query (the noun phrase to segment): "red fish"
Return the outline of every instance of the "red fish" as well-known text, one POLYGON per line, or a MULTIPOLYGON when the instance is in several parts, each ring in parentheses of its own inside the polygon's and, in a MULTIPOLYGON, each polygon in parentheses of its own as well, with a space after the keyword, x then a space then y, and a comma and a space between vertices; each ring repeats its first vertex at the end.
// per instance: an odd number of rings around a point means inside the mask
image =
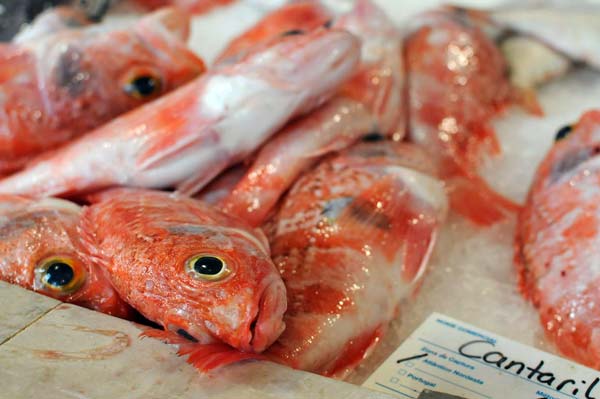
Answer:
POLYGON ((404 90, 404 69, 402 59, 401 35, 383 12, 369 0, 359 0, 352 11, 342 16, 334 24, 335 28, 346 29, 362 40, 361 64, 352 78, 341 87, 336 97, 319 109, 289 125, 259 151, 256 159, 244 177, 221 204, 228 213, 238 216, 254 226, 261 225, 280 197, 303 171, 311 167, 322 156, 329 152, 342 150, 355 142, 364 135, 375 132, 387 136, 394 136, 398 140, 404 136, 405 111, 404 90))
POLYGON ((600 369, 600 268, 600 133, 600 110, 586 112, 576 124, 563 128, 557 133, 556 142, 538 168, 524 208, 519 217, 515 249, 522 293, 538 308, 542 324, 548 336, 566 356, 595 369, 600 369))
POLYGON ((227 47, 221 52, 216 61, 218 63, 233 62, 243 57, 253 48, 259 44, 272 40, 278 36, 300 34, 307 33, 327 24, 331 21, 332 15, 322 6, 318 2, 312 1, 303 1, 301 2, 288 4, 268 14, 254 26, 229 43, 227 47))
POLYGON ((427 158, 417 147, 406 143, 380 142, 361 144, 340 155, 325 160, 312 171, 302 176, 283 200, 280 209, 268 226, 272 257, 282 276, 287 289, 288 309, 285 315, 286 330, 267 353, 268 357, 293 367, 340 378, 358 365, 382 337, 387 325, 396 314, 400 301, 410 295, 423 274, 440 226, 446 215, 446 199, 442 183, 431 175, 435 171, 427 158))
POLYGON ((421 17, 420 26, 407 38, 406 49, 410 106, 410 139, 432 154, 437 161, 441 177, 448 183, 451 206, 477 224, 486 225, 500 221, 509 213, 519 210, 518 205, 495 192, 475 172, 484 153, 499 154, 500 148, 489 121, 516 98, 507 78, 506 65, 497 47, 478 27, 469 25, 469 21, 459 19, 456 14, 441 12, 431 12, 421 17))
POLYGON ((259 47, 237 63, 216 68, 189 84, 127 114, 33 162, 23 171, 0 181, 0 192, 25 194, 41 196, 73 194, 118 185, 152 188, 177 187, 182 193, 191 194, 197 192, 222 171, 244 159, 293 117, 309 112, 330 98, 355 69, 360 51, 358 40, 346 31, 321 29, 306 35, 283 37, 259 47))
POLYGON ((174 6, 195 14, 199 15, 210 11, 217 7, 224 6, 234 3, 237 0, 135 0, 135 2, 149 9, 154 9, 166 6, 174 6))
POLYGON ((132 316, 132 309, 121 299, 112 286, 105 273, 89 262, 77 230, 81 215, 81 208, 73 203, 56 199, 32 200, 21 196, 0 195, 0 279, 9 282, 65 302, 69 302, 118 317, 128 318, 132 316))
MULTIPOLYGON (((222 213, 201 202, 187 197, 156 191, 118 189, 100 194, 95 203, 84 211, 83 234, 88 249, 99 264, 108 271, 113 285, 123 298, 147 318, 168 330, 199 342, 190 349, 189 345, 183 349, 192 353, 190 361, 202 366, 206 359, 199 359, 197 355, 205 352, 208 344, 221 351, 224 343, 251 354, 263 352, 284 330, 283 315, 286 308, 285 287, 270 258, 268 243, 262 231, 252 229, 240 221, 222 213)), ((225 356, 234 361, 246 355, 230 351, 225 356)))
POLYGON ((182 40, 187 37, 188 17, 174 9, 165 9, 143 18, 132 28, 125 30, 108 30, 101 25, 78 29, 64 29, 50 35, 0 47, 0 175, 17 170, 34 156, 53 148, 100 125, 117 116, 192 80, 204 70, 203 62, 187 48, 182 40))

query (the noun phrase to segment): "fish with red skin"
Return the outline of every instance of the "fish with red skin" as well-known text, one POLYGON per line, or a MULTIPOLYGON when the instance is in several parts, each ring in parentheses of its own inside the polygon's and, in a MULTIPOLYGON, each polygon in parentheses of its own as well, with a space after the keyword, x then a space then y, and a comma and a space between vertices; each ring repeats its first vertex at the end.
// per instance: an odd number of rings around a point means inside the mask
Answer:
POLYGON ((353 72, 357 64, 360 53, 359 41, 347 31, 319 29, 305 35, 280 37, 258 47, 238 62, 217 67, 192 82, 150 103, 140 107, 73 141, 32 161, 26 169, 0 181, 0 192, 38 196, 56 196, 73 195, 114 186, 131 186, 149 188, 165 188, 176 187, 181 193, 190 194, 198 192, 222 171, 246 158, 292 118, 309 112, 327 101, 353 72))
MULTIPOLYGON (((333 24, 334 28, 345 29, 362 39, 361 62, 356 72, 339 90, 335 97, 314 112, 289 124, 261 149, 245 176, 220 204, 228 213, 238 216, 254 226, 260 226, 275 206, 281 196, 301 174, 328 153, 345 149, 367 134, 375 132, 384 136, 393 136, 397 140, 404 138, 406 118, 406 103, 404 99, 404 70, 402 56, 402 36, 382 10, 369 0, 359 0, 351 11, 340 16, 333 24)), ((293 9, 289 5, 290 18, 293 22, 293 9)), ((302 29, 310 29, 310 25, 302 29)))
POLYGON ((423 147, 436 161, 440 175, 448 186, 452 209, 479 225, 489 225, 500 221, 520 209, 517 204, 497 193, 477 174, 477 169, 484 154, 499 154, 500 147, 491 124, 492 118, 508 105, 518 99, 518 95, 509 84, 506 64, 498 48, 476 25, 452 12, 435 11, 422 15, 416 22, 417 26, 407 38, 405 52, 407 69, 409 108, 409 140, 423 147))
POLYGON ((54 199, 33 200, 25 197, 8 195, 0 195, 0 279, 57 299, 123 318, 130 318, 134 312, 119 296, 112 286, 105 272, 90 262, 81 241, 78 230, 82 209, 75 204, 64 200, 54 199))
POLYGON ((297 368, 341 379, 362 361, 380 340, 390 322, 396 315, 401 300, 412 294, 423 275, 439 229, 446 216, 446 197, 442 183, 434 177, 435 169, 423 152, 411 144, 382 141, 360 144, 339 155, 327 158, 312 171, 301 176, 283 199, 279 210, 266 226, 271 246, 273 259, 281 274, 287 289, 288 309, 285 315, 286 330, 265 355, 273 360, 297 368))
MULTIPOLYGON (((107 271, 115 288, 126 301, 147 318, 173 333, 177 333, 199 342, 183 347, 191 352, 190 361, 198 365, 204 363, 194 356, 214 344, 221 351, 225 344, 230 345, 227 355, 232 362, 241 359, 263 351, 284 331, 283 314, 286 309, 285 287, 270 257, 268 242, 262 232, 251 228, 241 221, 218 211, 204 203, 184 196, 158 191, 127 189, 115 189, 95 195, 93 204, 84 211, 81 231, 87 249, 100 267, 107 271), (243 352, 234 352, 232 347, 243 352)), ((153 332, 148 335, 165 337, 169 340, 169 334, 153 332)), ((217 362, 220 366, 228 362, 217 362)))
POLYGON ((184 84, 198 76, 205 68, 203 62, 185 46, 189 21, 188 17, 175 9, 164 9, 143 18, 131 28, 117 30, 98 25, 77 29, 61 29, 51 34, 0 46, 0 175, 20 169, 32 158, 79 136, 118 116, 184 84))
POLYGON ((541 321, 547 335, 563 354, 589 367, 600 369, 600 273, 599 266, 600 228, 600 111, 594 110, 585 113, 574 125, 565 127, 558 132, 556 141, 538 168, 524 207, 519 216, 515 245, 515 255, 521 291, 538 309, 541 321))

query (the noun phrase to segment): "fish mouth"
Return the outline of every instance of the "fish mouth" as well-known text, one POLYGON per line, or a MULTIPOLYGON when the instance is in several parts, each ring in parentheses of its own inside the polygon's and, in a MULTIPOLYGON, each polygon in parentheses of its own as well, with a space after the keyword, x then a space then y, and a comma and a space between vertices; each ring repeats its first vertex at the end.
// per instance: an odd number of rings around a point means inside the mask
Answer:
POLYGON ((280 279, 270 282, 263 292, 259 301, 256 315, 249 325, 249 339, 243 350, 250 352, 258 353, 262 352, 270 346, 281 334, 285 328, 283 317, 287 307, 287 302, 285 286, 280 279))

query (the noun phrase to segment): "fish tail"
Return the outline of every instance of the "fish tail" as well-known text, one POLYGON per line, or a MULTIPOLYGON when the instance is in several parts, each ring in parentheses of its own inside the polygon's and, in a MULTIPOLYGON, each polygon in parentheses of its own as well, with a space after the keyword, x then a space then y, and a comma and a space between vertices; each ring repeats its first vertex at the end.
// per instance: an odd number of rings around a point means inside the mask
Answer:
POLYGON ((178 354, 182 356, 189 355, 187 362, 202 372, 206 372, 232 364, 247 360, 266 360, 266 356, 258 354, 242 352, 222 343, 209 344, 187 343, 179 347, 178 354))

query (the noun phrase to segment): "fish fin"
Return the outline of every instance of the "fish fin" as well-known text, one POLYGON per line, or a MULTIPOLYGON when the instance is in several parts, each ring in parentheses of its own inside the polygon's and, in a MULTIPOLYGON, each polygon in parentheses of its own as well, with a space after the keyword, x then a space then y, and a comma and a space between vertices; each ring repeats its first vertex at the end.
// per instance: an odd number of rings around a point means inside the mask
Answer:
POLYGON ((544 111, 538 99, 536 91, 532 88, 513 88, 512 92, 513 102, 523 108, 529 114, 541 117, 544 116, 544 111))
POLYGON ((487 226, 492 225, 506 219, 509 214, 517 212, 522 208, 521 205, 498 193, 487 184, 481 177, 468 173, 463 173, 460 175, 454 175, 446 180, 446 186, 450 201, 451 208, 474 223, 481 226, 487 226))
POLYGON ((191 343, 188 342, 180 346, 178 353, 181 356, 189 355, 187 362, 191 364, 196 368, 202 372, 206 372, 235 363, 246 360, 266 360, 265 356, 259 354, 242 352, 222 343, 207 344, 191 343))
POLYGON ((381 325, 372 330, 354 338, 348 342, 340 352, 341 355, 335 359, 334 363, 323 372, 321 374, 328 377, 332 377, 338 379, 343 379, 363 360, 370 355, 384 334, 385 327, 381 325))
MULTIPOLYGON (((200 145, 206 140, 208 135, 216 136, 216 133, 212 133, 206 130, 211 126, 209 121, 193 127, 196 133, 190 131, 191 128, 185 126, 186 122, 182 117, 173 117, 171 118, 167 115, 161 115, 153 124, 160 127, 163 131, 156 139, 150 142, 143 152, 138 155, 136 163, 137 168, 143 171, 160 166, 166 163, 178 160, 183 152, 191 147, 200 145), (162 121, 163 117, 169 120, 162 121)), ((171 114, 170 110, 166 110, 164 114, 171 114)))
POLYGON ((141 338, 151 338, 159 340, 167 344, 174 345, 178 345, 189 344, 190 342, 189 340, 171 331, 165 330, 161 330, 149 327, 138 336, 141 338))
POLYGON ((187 179, 177 185, 176 192, 187 196, 192 196, 201 191, 205 187, 225 169, 230 165, 226 157, 222 157, 219 161, 215 162, 211 167, 209 172, 205 172, 192 175, 187 179))

